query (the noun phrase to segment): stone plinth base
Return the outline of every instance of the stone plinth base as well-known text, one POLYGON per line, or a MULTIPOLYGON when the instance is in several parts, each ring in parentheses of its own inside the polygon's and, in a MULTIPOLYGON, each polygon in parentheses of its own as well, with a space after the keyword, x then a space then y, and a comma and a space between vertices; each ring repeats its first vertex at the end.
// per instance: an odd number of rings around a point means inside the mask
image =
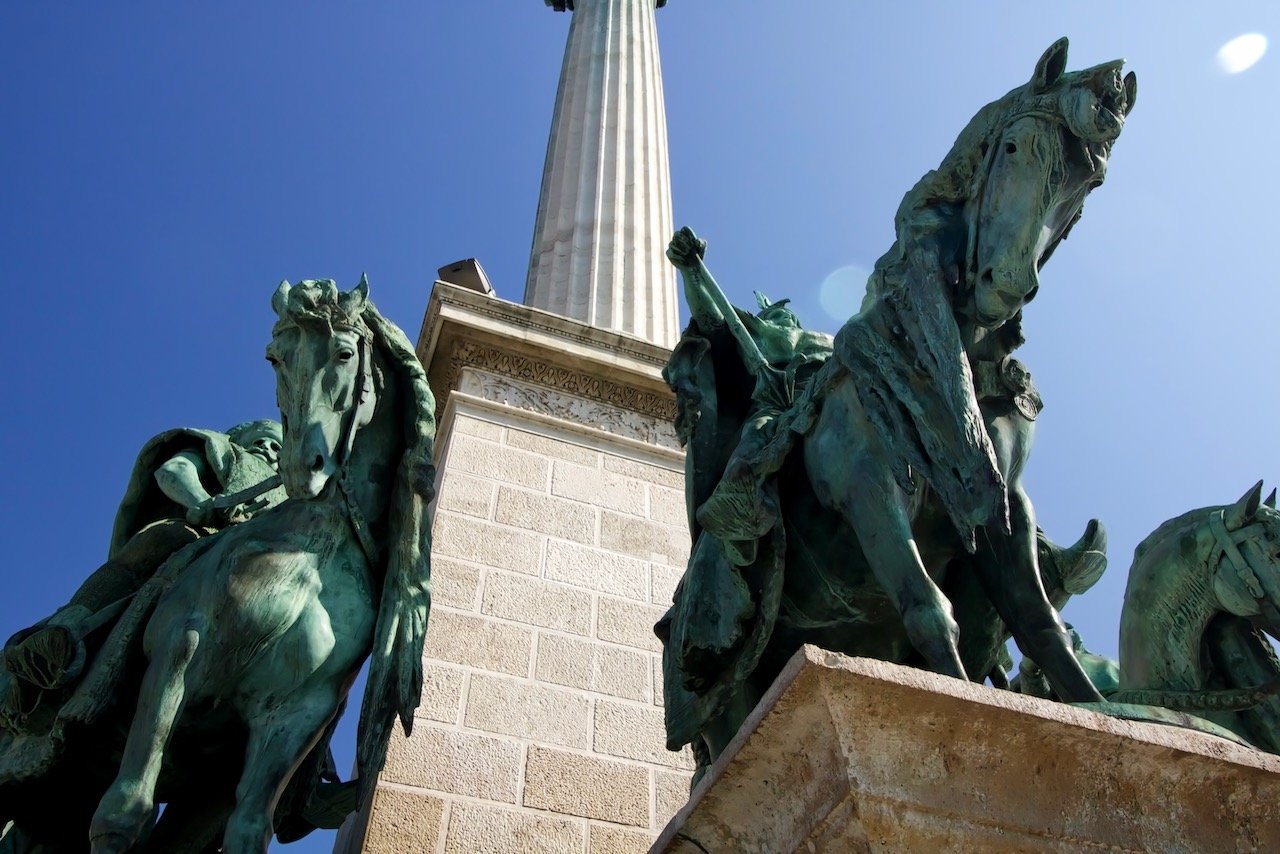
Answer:
POLYGON ((1152 724, 1129 722, 878 661, 852 658, 806 646, 795 656, 733 742, 657 840, 653 852, 916 851, 1280 851, 1280 758, 1201 733, 1152 724))

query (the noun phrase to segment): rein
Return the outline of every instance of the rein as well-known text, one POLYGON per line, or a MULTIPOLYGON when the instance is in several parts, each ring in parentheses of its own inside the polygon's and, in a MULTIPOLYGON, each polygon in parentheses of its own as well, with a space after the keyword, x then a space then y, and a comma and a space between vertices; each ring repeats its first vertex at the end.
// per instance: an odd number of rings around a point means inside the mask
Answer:
POLYGON ((353 405, 344 421, 343 435, 339 447, 342 453, 340 468, 336 476, 336 488, 342 499, 347 512, 347 518, 372 569, 378 566, 379 550, 370 530, 368 522, 352 494, 349 484, 350 462, 355 440, 359 427, 358 420, 363 407, 368 399, 372 385, 371 348, 367 333, 361 335, 359 350, 359 384, 353 405))

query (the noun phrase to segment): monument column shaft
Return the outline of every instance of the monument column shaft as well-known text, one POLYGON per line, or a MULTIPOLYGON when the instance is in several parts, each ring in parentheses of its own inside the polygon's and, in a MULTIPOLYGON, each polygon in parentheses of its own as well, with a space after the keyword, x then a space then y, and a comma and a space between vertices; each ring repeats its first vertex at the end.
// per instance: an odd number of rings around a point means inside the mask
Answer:
POLYGON ((525 303, 597 326, 630 333, 669 348, 679 339, 675 272, 665 259, 665 246, 673 231, 666 127, 655 19, 655 0, 576 0, 554 110, 525 291, 525 303))

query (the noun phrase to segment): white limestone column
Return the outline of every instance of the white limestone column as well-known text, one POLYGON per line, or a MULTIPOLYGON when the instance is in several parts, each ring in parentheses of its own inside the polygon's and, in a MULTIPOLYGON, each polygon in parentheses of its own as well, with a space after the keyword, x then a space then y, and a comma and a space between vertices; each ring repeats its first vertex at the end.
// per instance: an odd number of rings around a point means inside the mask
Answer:
POLYGON ((549 140, 526 285, 525 303, 597 326, 630 333, 669 348, 679 339, 675 272, 663 254, 673 230, 667 136, 654 10, 665 0, 546 0, 547 5, 573 10, 549 140))

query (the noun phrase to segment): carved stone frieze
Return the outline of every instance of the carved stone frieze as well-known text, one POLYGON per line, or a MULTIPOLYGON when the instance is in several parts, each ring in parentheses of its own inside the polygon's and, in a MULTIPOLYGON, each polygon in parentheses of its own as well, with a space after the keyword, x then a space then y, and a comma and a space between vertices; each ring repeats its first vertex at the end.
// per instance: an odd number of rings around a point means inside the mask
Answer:
POLYGON ((508 374, 504 375, 467 366, 460 369, 456 389, 461 392, 523 410, 535 412, 657 446, 678 450, 680 446, 671 418, 660 418, 584 397, 562 386, 558 389, 519 380, 508 374))
MULTIPOLYGON (((674 397, 640 389, 599 376, 554 365, 526 354, 515 353, 482 343, 463 341, 458 343, 452 354, 445 383, 448 390, 458 387, 458 379, 463 368, 471 367, 494 374, 532 383, 650 417, 666 424, 672 424, 675 414, 674 397)), ((437 399, 445 397, 437 390, 437 399)))

